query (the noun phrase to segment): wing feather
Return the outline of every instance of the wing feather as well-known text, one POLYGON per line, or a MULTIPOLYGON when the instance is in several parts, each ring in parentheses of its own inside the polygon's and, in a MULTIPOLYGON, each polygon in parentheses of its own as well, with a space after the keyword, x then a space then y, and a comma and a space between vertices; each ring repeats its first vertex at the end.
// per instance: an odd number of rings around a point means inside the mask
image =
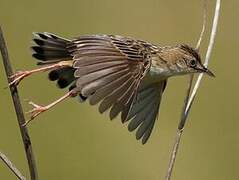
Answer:
POLYGON ((156 118, 158 114, 161 100, 162 96, 162 94, 166 85, 166 80, 161 81, 161 82, 149 85, 145 87, 141 88, 140 89, 137 95, 137 97, 133 103, 131 108, 123 111, 122 114, 121 118, 125 118, 121 121, 126 121, 130 120, 130 122, 128 125, 128 129, 129 131, 133 131, 137 128, 136 134, 136 138, 137 140, 142 139, 142 143, 145 144, 149 138, 153 129, 156 118), (128 113, 123 112, 128 110, 128 113))
POLYGON ((158 112, 159 108, 158 106, 155 106, 155 101, 153 104, 152 102, 149 106, 150 108, 148 109, 150 109, 147 113, 147 115, 142 123, 137 130, 136 135, 136 139, 139 139, 144 135, 148 128, 151 124, 152 123, 154 123, 158 112))
POLYGON ((104 98, 110 93, 112 92, 112 89, 116 89, 118 87, 130 78, 131 74, 129 73, 125 73, 124 75, 120 77, 109 83, 101 88, 98 89, 93 95, 89 97, 89 101, 91 105, 95 105, 96 104, 102 100, 104 98))
POLYGON ((104 69, 94 72, 88 73, 90 74, 86 74, 82 76, 80 75, 82 75, 80 71, 80 69, 77 69, 74 74, 76 76, 74 77, 79 77, 76 84, 78 88, 80 88, 81 91, 85 85, 91 82, 99 79, 116 72, 121 71, 127 68, 127 65, 124 64, 116 67, 113 67, 108 69, 104 69))
MULTIPOLYGON (((91 95, 92 94, 90 101, 91 102, 96 101, 92 99, 100 93, 97 93, 96 95, 96 90, 98 90, 112 83, 113 82, 115 82, 116 78, 118 78, 120 76, 124 77, 125 73, 126 73, 127 69, 120 71, 112 73, 112 74, 107 76, 104 78, 100 78, 94 81, 89 83, 90 84, 85 85, 81 92, 87 96, 91 95)), ((122 83, 121 81, 121 83, 117 83, 117 86, 115 85, 113 86, 117 87, 122 83)), ((93 104, 95 104, 94 102, 93 104)))
MULTIPOLYGON (((128 120, 132 118, 136 115, 143 111, 145 107, 148 107, 150 103, 151 103, 154 98, 156 94, 155 90, 154 92, 151 93, 151 94, 141 101, 138 102, 138 101, 134 104, 133 104, 132 108, 129 113, 127 119, 128 120)), ((134 118, 129 124, 128 129, 129 127, 129 131, 131 131, 135 130, 138 126, 134 124, 134 118)))
POLYGON ((108 62, 93 64, 85 66, 84 66, 81 68, 79 68, 78 76, 81 77, 88 74, 99 71, 106 69, 109 69, 117 67, 121 67, 121 65, 126 65, 124 66, 125 68, 128 64, 126 62, 122 61, 108 61, 108 62))
POLYGON ((121 56, 105 56, 101 57, 103 56, 95 57, 82 57, 77 55, 76 58, 76 60, 74 64, 74 68, 77 68, 90 65, 95 64, 107 62, 121 61, 122 62, 125 58, 121 56))
POLYGON ((134 99, 135 94, 134 92, 136 88, 137 90, 136 85, 137 87, 137 82, 135 82, 137 81, 133 82, 130 86, 121 96, 121 97, 118 98, 117 103, 114 104, 111 109, 110 114, 110 118, 111 120, 115 118, 124 108, 129 103, 130 103, 132 98, 134 99))
POLYGON ((101 114, 110 108, 110 119, 114 118, 121 112, 122 123, 131 119, 128 128, 131 131, 138 128, 136 135, 137 140, 142 138, 142 142, 146 142, 150 135, 154 124, 155 118, 158 112, 155 108, 159 102, 154 99, 158 97, 158 92, 160 85, 156 85, 145 87, 142 84, 142 80, 150 69, 151 61, 150 56, 152 52, 152 48, 150 48, 150 44, 144 42, 118 36, 106 35, 94 35, 90 36, 85 36, 77 38, 69 45, 68 49, 72 54, 74 62, 72 66, 76 69, 74 75, 77 79, 76 88, 84 97, 88 97, 91 105, 94 105, 100 102, 99 111, 101 114))
POLYGON ((130 84, 134 82, 134 78, 132 77, 131 77, 120 86, 114 90, 110 94, 105 97, 105 98, 101 103, 99 107, 100 114, 101 113, 102 113, 106 111, 108 109, 115 103, 116 103, 118 98, 120 98, 125 91, 127 91, 127 89, 132 85, 130 84))

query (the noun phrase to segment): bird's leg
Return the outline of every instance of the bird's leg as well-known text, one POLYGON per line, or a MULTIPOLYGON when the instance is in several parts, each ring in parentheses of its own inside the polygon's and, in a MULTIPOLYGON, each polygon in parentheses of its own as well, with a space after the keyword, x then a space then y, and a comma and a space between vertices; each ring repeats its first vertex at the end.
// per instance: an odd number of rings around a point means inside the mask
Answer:
POLYGON ((48 110, 57 104, 69 97, 73 97, 77 95, 77 93, 74 89, 70 91, 55 101, 45 106, 43 106, 36 104, 31 101, 28 103, 33 106, 33 109, 28 112, 27 113, 31 115, 29 120, 24 123, 23 126, 25 126, 31 121, 35 119, 33 118, 35 118, 42 113, 48 110))
POLYGON ((13 85, 17 86, 20 82, 20 81, 26 77, 31 75, 32 74, 39 72, 41 72, 57 69, 64 67, 72 67, 72 61, 62 61, 54 64, 46 65, 42 67, 36 69, 24 71, 19 71, 14 74, 11 77, 10 75, 11 81, 9 84, 9 86, 13 85))

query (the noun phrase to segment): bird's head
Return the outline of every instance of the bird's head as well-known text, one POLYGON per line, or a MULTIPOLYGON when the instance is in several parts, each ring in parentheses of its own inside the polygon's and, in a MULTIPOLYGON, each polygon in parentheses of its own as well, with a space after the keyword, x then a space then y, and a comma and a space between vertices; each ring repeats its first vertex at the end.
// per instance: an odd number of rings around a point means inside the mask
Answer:
POLYGON ((214 74, 202 64, 200 55, 199 55, 198 51, 191 47, 187 45, 180 45, 172 47, 168 47, 164 49, 160 52, 160 57, 165 63, 170 72, 170 76, 179 75, 189 74, 192 73, 205 73, 209 75, 210 76, 214 77, 214 74))
POLYGON ((176 66, 180 67, 183 74, 194 73, 205 73, 210 76, 215 77, 215 75, 207 68, 202 64, 201 58, 197 50, 187 45, 179 45, 177 50, 178 56, 178 57, 174 62, 176 66))

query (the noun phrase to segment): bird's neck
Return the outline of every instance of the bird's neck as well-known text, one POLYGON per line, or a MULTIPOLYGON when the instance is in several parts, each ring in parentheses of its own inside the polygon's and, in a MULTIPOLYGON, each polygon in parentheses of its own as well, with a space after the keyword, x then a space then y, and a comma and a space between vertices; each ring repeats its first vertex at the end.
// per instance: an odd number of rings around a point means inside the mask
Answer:
POLYGON ((176 46, 174 47, 166 47, 161 49, 158 53, 151 57, 151 67, 149 72, 148 75, 151 78, 160 80, 169 78, 169 77, 177 75, 183 75, 185 74, 184 69, 177 64, 178 59, 182 59, 183 54, 181 50, 176 46))

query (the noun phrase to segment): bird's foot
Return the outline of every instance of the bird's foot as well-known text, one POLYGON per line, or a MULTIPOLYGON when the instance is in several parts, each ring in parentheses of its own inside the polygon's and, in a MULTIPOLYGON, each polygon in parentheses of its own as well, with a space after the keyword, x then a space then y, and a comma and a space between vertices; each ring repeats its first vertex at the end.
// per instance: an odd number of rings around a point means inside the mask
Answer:
POLYGON ((31 74, 31 72, 29 71, 19 71, 17 72, 11 76, 10 75, 11 83, 10 81, 9 86, 15 85, 16 87, 20 82, 20 81, 31 74))
POLYGON ((23 124, 23 126, 25 126, 30 122, 33 120, 39 115, 45 111, 46 111, 50 108, 47 106, 43 106, 36 104, 31 101, 28 103, 33 106, 33 109, 25 113, 30 114, 30 119, 23 124))
POLYGON ((51 103, 45 106, 43 106, 36 104, 31 101, 28 103, 33 106, 33 109, 26 113, 30 114, 30 120, 27 121, 22 125, 25 126, 31 121, 39 115, 45 111, 49 110, 51 108, 57 104, 61 102, 67 98, 69 97, 73 97, 77 95, 78 93, 74 91, 74 89, 70 91, 58 99, 51 103))

